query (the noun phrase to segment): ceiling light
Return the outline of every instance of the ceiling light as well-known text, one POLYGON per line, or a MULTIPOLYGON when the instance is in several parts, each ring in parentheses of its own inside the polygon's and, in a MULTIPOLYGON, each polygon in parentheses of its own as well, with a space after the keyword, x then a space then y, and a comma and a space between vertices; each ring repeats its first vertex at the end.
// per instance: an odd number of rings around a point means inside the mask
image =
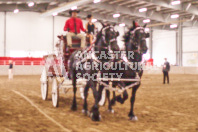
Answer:
POLYGON ((56 5, 58 3, 56 2, 50 2, 49 5, 56 5))
POLYGON ((123 23, 119 24, 120 27, 124 27, 125 25, 125 23, 123 23))
POLYGON ((142 21, 144 22, 142 23, 150 23, 150 19, 146 19, 142 21))
POLYGON ((171 18, 178 18, 180 16, 178 14, 175 14, 171 15, 171 18))
POLYGON ((15 9, 14 12, 14 13, 18 13, 19 11, 19 9, 15 9))
POLYGON ((172 1, 171 3, 172 5, 176 5, 181 4, 181 1, 179 0, 175 0, 177 1, 172 1))
POLYGON ((28 3, 29 8, 30 7, 34 6, 34 2, 29 2, 31 3, 28 3))
POLYGON ((77 6, 73 6, 72 8, 71 6, 71 10, 76 10, 77 8, 77 6))
POLYGON ((97 3, 101 2, 101 0, 94 0, 93 3, 97 3))
POLYGON ((147 10, 147 8, 143 8, 139 9, 139 12, 146 12, 147 10))
POLYGON ((59 14, 56 12, 51 15, 56 16, 59 14))
POLYGON ((120 14, 114 14, 113 17, 116 18, 120 17, 120 14))
POLYGON ((7 4, 12 4, 13 2, 12 1, 8 1, 8 2, 5 3, 7 4))
POLYGON ((18 4, 22 4, 24 2, 17 1, 19 2, 15 2, 18 4))
POLYGON ((173 24, 169 26, 171 27, 169 28, 177 28, 177 24, 173 24))
POLYGON ((95 22, 97 22, 97 19, 92 19, 93 24, 95 22))

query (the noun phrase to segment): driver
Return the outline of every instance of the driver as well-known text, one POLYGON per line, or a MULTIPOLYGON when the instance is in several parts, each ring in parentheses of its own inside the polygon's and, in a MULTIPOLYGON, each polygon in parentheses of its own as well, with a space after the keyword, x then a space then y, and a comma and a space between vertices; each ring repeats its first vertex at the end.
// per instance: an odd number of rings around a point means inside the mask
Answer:
POLYGON ((67 44, 70 48, 72 45, 72 37, 75 36, 81 39, 81 47, 84 48, 85 46, 85 35, 82 33, 80 33, 81 30, 85 32, 86 32, 86 31, 83 26, 82 20, 79 18, 77 16, 80 11, 78 10, 70 10, 69 13, 71 17, 71 18, 67 20, 64 27, 64 31, 68 31, 67 36, 66 34, 67 38, 67 44))

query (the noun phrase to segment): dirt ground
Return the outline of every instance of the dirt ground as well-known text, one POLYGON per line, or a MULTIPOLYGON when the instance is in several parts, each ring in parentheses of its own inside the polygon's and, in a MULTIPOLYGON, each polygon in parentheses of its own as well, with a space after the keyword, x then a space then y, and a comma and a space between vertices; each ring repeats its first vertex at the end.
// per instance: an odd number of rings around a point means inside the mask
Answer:
MULTIPOLYGON (((170 75, 170 79, 171 83, 168 85, 162 85, 162 75, 143 75, 142 84, 137 93, 135 105, 135 113, 139 120, 136 122, 129 121, 128 114, 130 107, 129 99, 122 105, 117 103, 114 107, 115 112, 114 114, 107 112, 107 102, 104 107, 100 107, 100 111, 102 116, 102 122, 94 122, 88 117, 83 115, 81 111, 83 102, 79 95, 77 100, 78 104, 78 110, 74 112, 70 110, 70 108, 72 101, 72 91, 66 94, 61 93, 59 107, 55 109, 52 105, 51 98, 51 89, 49 92, 48 100, 44 102, 41 98, 40 87, 40 76, 14 76, 14 80, 9 81, 6 76, 0 76, 0 132, 49 132, 60 132, 64 131, 85 132, 125 132, 129 131, 134 132, 198 132, 198 75, 170 75), (28 102, 27 97, 32 103, 28 102), (26 98, 19 95, 24 95, 26 98)), ((93 103, 93 98, 91 93, 88 100, 89 103, 89 107, 91 107, 93 103)), ((127 91, 131 94, 131 90, 127 91)))

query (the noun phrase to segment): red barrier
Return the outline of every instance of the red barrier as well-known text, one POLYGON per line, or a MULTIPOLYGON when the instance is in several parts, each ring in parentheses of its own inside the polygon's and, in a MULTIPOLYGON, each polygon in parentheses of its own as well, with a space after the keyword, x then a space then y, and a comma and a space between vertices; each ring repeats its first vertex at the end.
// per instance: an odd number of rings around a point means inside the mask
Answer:
POLYGON ((9 65, 9 60, 12 60, 13 64, 16 65, 43 65, 44 63, 43 58, 39 58, 25 57, 15 57, 17 58, 13 57, 0 57, 0 65, 9 65))
POLYGON ((149 66, 153 66, 153 59, 151 57, 148 61, 147 59, 146 65, 149 66))

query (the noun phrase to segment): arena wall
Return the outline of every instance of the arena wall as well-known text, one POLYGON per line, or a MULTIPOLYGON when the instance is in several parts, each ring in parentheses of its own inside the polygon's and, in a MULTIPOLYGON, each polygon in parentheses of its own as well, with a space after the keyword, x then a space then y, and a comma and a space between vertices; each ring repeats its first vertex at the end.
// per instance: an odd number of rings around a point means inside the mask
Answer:
MULTIPOLYGON (((158 30, 154 30, 153 33, 153 41, 152 39, 153 45, 153 53, 154 65, 161 66, 159 65, 163 64, 164 58, 168 58, 168 62, 169 60, 170 64, 175 65, 176 63, 176 31, 158 30)), ((187 28, 183 28, 183 66, 188 67, 197 67, 198 65, 198 43, 197 45, 198 39, 198 28, 193 28, 189 27, 187 28)))
POLYGON ((3 56, 4 54, 4 13, 0 12, 0 56, 3 56))
MULTIPOLYGON (((11 56, 11 51, 18 51, 14 54, 18 57, 27 57, 25 56, 20 56, 21 53, 26 52, 43 52, 47 53, 48 52, 52 52, 54 48, 54 46, 58 40, 57 35, 65 34, 67 33, 63 31, 63 29, 65 22, 68 18, 68 17, 57 16, 53 17, 54 16, 46 17, 42 17, 41 18, 40 13, 30 12, 20 12, 16 14, 12 12, 7 12, 6 15, 6 19, 5 19, 4 20, 5 13, 0 12, 0 56, 4 56, 4 42, 6 42, 6 56, 11 56), (5 25, 4 22, 6 20, 6 31, 5 33, 3 29, 5 25), (4 39, 4 35, 6 35, 5 41, 4 39)), ((117 26, 114 28, 120 32, 120 36, 118 38, 119 42, 119 46, 123 44, 122 37, 124 33, 124 28, 122 27, 117 26)), ((96 25, 100 30, 101 28, 101 24, 97 22, 96 21, 96 25)), ((30 57, 42 57, 40 56, 34 56, 31 53, 30 57)), ((84 28, 87 21, 83 20, 84 28)), ((14 57, 13 54, 12 57, 14 57)))
MULTIPOLYGON (((14 66, 14 75, 41 75, 43 68, 43 66, 14 66)), ((198 76, 198 67, 183 67, 171 66, 171 69, 170 74, 197 74, 198 76)), ((162 67, 145 67, 144 74, 162 74, 162 67)), ((8 66, 6 65, 2 66, 0 66, 0 76, 3 75, 8 75, 8 66)))
POLYGON ((197 44, 198 40, 198 28, 184 28, 183 31, 183 65, 186 66, 193 66, 198 67, 198 42, 197 44))
POLYGON ((167 58, 170 63, 170 64, 175 65, 176 63, 176 32, 174 31, 158 30, 154 30, 153 35, 153 53, 154 65, 161 66, 163 64, 164 60, 164 58, 167 58))
MULTIPOLYGON (((40 17, 40 13, 30 12, 20 12, 16 14, 12 12, 7 12, 5 16, 5 12, 0 12, 0 56, 4 56, 4 44, 6 41, 6 56, 10 56, 10 51, 19 51, 16 55, 23 51, 28 52, 34 52, 38 51, 42 52, 51 52, 54 46, 58 40, 56 35, 64 34, 63 29, 65 22, 69 17, 55 16, 53 20, 53 16, 47 17, 40 17), (4 32, 5 24, 6 26, 6 32, 4 32), (6 24, 5 23, 5 19, 6 16, 6 24)), ((169 63, 175 66, 176 62, 176 31, 154 30, 153 35, 153 53, 154 65, 160 66, 164 62, 164 57, 168 58, 169 63)), ((198 36, 198 28, 183 28, 183 66, 190 66, 194 67, 198 66, 198 47, 197 43, 198 39, 197 34, 198 36)), ((116 25, 116 29, 120 32, 119 41, 119 45, 122 46, 123 44, 122 37, 124 34, 125 28, 117 26, 116 25)), ((99 29, 101 28, 101 24, 96 22, 96 24, 99 29)), ((83 20, 84 26, 87 21, 83 20)), ((147 44, 149 47, 149 40, 147 40, 147 44)), ((148 53, 149 55, 149 50, 148 53)), ((23 57, 25 56, 20 56, 23 57)))

